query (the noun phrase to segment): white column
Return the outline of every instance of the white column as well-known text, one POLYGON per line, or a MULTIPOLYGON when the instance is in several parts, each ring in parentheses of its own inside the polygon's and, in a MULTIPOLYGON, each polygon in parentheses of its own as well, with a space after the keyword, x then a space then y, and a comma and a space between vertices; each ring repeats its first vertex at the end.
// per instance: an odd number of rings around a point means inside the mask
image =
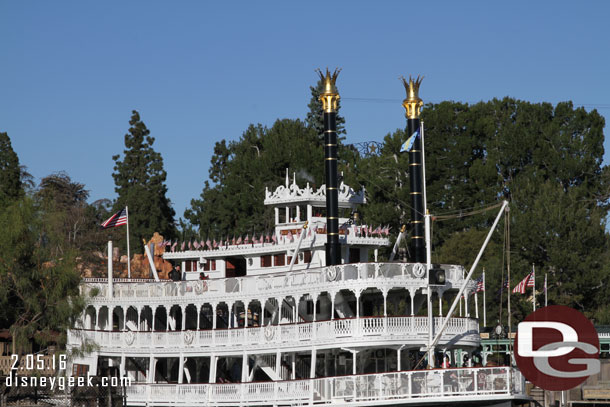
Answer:
POLYGON ((333 292, 331 294, 330 292, 331 298, 331 315, 330 319, 333 320, 334 320, 335 308, 335 298, 336 294, 337 293, 333 292))
POLYGON ((442 293, 439 289, 437 292, 438 296, 439 306, 439 316, 441 317, 443 316, 442 311, 442 293))
POLYGON ((215 304, 212 304, 212 321, 213 329, 216 329, 217 325, 217 304, 213 303, 215 304))
POLYGON ((387 317, 387 291, 383 290, 385 291, 382 291, 383 299, 383 316, 386 317, 387 317))
POLYGON ((182 306, 184 307, 181 307, 182 315, 181 326, 181 330, 184 331, 185 331, 186 319, 186 306, 182 306))
POLYGON ((216 383, 216 374, 217 356, 213 354, 210 357, 210 366, 209 379, 209 383, 216 383))
POLYGON ((244 352, 242 356, 242 377, 241 379, 242 383, 243 383, 248 381, 249 374, 248 357, 247 352, 244 352))
POLYGON ((292 352, 291 359, 292 370, 291 375, 291 379, 294 380, 296 379, 296 352, 292 352))
POLYGON ((281 379, 279 380, 283 380, 283 379, 281 375, 281 352, 278 348, 276 355, 276 363, 275 367, 276 375, 281 379))
POLYGON ((307 207, 307 220, 311 222, 311 218, 313 217, 312 209, 312 205, 308 204, 307 207))
POLYGON ((182 353, 180 353, 179 358, 179 366, 178 379, 178 383, 181 384, 183 383, 184 375, 184 357, 182 353))
POLYGON ((155 371, 155 363, 156 361, 154 357, 152 355, 149 359, 149 368, 147 380, 148 383, 154 383, 155 371))
POLYGON ((108 288, 107 297, 112 299, 113 295, 113 252, 112 254, 113 248, 112 241, 108 241, 108 263, 107 261, 108 267, 108 288))
POLYGON ((378 248, 375 248, 374 251, 374 261, 377 262, 378 262, 378 248))
POLYGON ((478 320, 479 316, 478 301, 478 295, 476 291, 475 292, 475 316, 478 320))
POLYGON ((275 225, 279 224, 279 208, 277 207, 274 208, 275 220, 275 225))
POLYGON ((469 291, 465 291, 465 298, 465 309, 466 317, 470 317, 470 311, 468 305, 468 298, 470 294, 470 292, 469 291))
POLYGON ((290 209, 287 205, 285 208, 286 222, 287 223, 291 222, 290 221, 290 209))
POLYGON ((410 289, 409 291, 411 307, 411 315, 413 318, 414 314, 414 294, 410 289))
POLYGON ((298 221, 302 220, 300 218, 300 207, 298 204, 296 207, 296 220, 298 221))
POLYGON ((316 356, 316 350, 314 347, 312 350, 311 357, 310 376, 311 379, 315 378, 315 374, 316 356))
POLYGON ((355 375, 357 371, 357 363, 356 365, 357 357, 357 352, 353 350, 351 351, 353 359, 352 368, 352 374, 355 375))
POLYGON ((119 369, 119 375, 120 377, 124 377, 126 373, 125 374, 126 370, 125 368, 126 366, 126 359, 124 354, 121 354, 120 364, 119 369))

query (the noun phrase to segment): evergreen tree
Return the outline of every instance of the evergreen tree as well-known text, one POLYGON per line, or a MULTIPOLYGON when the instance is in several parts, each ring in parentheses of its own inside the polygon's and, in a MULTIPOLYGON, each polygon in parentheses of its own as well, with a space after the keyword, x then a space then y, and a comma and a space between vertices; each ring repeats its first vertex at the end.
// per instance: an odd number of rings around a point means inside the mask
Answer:
POLYGON ((16 199, 23 195, 23 189, 21 181, 21 173, 18 156, 14 151, 7 133, 0 132, 0 205, 6 205, 11 201, 16 199))
POLYGON ((174 217, 175 213, 167 196, 166 177, 161 154, 153 150, 154 138, 150 136, 150 132, 141 120, 138 112, 133 110, 129 130, 125 137, 125 147, 123 159, 118 155, 112 156, 115 163, 113 176, 118 197, 113 209, 117 211, 128 205, 129 211, 130 241, 135 250, 142 250, 142 239, 148 240, 154 232, 158 232, 168 239, 175 235, 174 217))
MULTIPOLYGON (((310 86, 311 95, 312 95, 308 106, 309 110, 306 117, 306 122, 309 127, 315 130, 316 134, 323 138, 324 127, 323 116, 323 105, 319 98, 324 88, 324 84, 322 80, 318 80, 316 87, 310 86)), ((337 134, 345 134, 346 132, 344 124, 346 119, 338 114, 341 106, 339 100, 337 107, 336 126, 337 124, 337 134)), ((340 140, 345 139, 341 137, 340 140)))
POLYGON ((84 300, 79 295, 79 287, 80 277, 76 267, 76 252, 68 248, 61 250, 62 256, 54 255, 57 231, 45 224, 47 220, 44 211, 28 196, 14 201, 6 207, 0 208, 0 228, 4 231, 0 236, 0 252, 4 254, 0 266, 0 328, 9 328, 17 351, 30 349, 31 343, 43 346, 49 342, 58 341, 57 332, 60 332, 59 343, 65 343, 65 332, 71 326, 84 307, 84 300))
POLYGON ((206 181, 200 199, 191 201, 191 208, 185 211, 185 218, 198 228, 203 236, 210 234, 218 238, 233 234, 260 233, 270 231, 274 225, 273 210, 263 205, 264 196, 266 187, 272 190, 285 182, 286 170, 296 173, 297 182, 302 188, 307 181, 313 186, 319 186, 323 183, 324 175, 323 149, 314 131, 299 120, 284 119, 276 121, 270 129, 261 125, 250 125, 239 140, 228 143, 224 140, 216 143, 209 172, 210 181, 206 181))
MULTIPOLYGON (((497 213, 497 209, 486 211, 475 210, 497 204, 504 198, 510 201, 510 211, 512 288, 536 265, 538 276, 537 286, 540 290, 544 273, 548 273, 550 302, 572 306, 601 321, 610 321, 610 307, 605 303, 610 291, 604 282, 610 278, 610 238, 607 231, 609 167, 602 165, 604 120, 596 111, 588 112, 581 108, 575 109, 571 103, 535 104, 507 98, 471 105, 451 102, 429 105, 421 112, 425 125, 426 178, 428 206, 433 216, 446 215, 453 218, 433 221, 433 262, 470 265, 497 213)), ((385 138, 380 156, 361 160, 358 169, 360 182, 367 187, 368 204, 361 210, 368 223, 391 223, 395 234, 400 224, 410 222, 408 156, 398 152, 406 135, 400 130, 385 138)), ((502 221, 479 265, 487 269, 488 297, 493 297, 501 285, 504 238, 502 221)), ((513 296, 513 310, 515 318, 524 316, 532 307, 526 296, 513 296)), ((488 306, 498 310, 499 298, 488 306)))

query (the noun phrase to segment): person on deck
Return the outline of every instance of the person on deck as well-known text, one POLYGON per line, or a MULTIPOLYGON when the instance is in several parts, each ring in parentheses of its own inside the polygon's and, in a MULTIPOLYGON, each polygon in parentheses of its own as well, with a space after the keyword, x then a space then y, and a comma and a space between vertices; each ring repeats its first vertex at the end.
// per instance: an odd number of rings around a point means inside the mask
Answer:
POLYGON ((168 273, 168 277, 173 281, 179 281, 183 278, 182 277, 180 270, 180 266, 176 266, 172 268, 172 270, 168 273))

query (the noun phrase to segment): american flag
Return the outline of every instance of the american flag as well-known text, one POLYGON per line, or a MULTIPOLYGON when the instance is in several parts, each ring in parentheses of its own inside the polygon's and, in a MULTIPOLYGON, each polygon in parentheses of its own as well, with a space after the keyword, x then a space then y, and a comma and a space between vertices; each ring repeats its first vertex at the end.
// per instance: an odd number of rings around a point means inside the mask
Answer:
POLYGON ((104 228, 104 229, 123 225, 127 224, 127 211, 125 207, 121 210, 113 215, 108 219, 100 225, 104 228))
POLYGON ((534 273, 533 271, 527 275, 519 284, 517 284, 512 291, 512 293, 519 293, 524 294, 525 292, 526 287, 533 287, 534 285, 534 273))
POLYGON ((482 276, 475 280, 476 285, 475 288, 475 293, 485 291, 483 276, 482 276))

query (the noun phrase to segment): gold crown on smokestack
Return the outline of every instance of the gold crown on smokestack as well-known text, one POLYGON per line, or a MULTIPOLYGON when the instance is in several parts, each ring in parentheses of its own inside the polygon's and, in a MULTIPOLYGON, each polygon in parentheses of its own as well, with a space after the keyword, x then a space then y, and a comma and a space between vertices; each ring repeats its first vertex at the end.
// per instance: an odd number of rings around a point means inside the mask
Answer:
POLYGON ((328 68, 326 68, 326 73, 324 73, 319 69, 316 70, 320 76, 320 78, 323 82, 324 86, 323 90, 319 98, 323 104, 323 110, 326 112, 336 112, 338 107, 338 102, 340 98, 337 90, 335 85, 337 77, 341 70, 340 68, 336 68, 332 74, 330 72, 328 68))
POLYGON ((418 75, 415 80, 410 76, 408 82, 405 77, 401 77, 403 83, 406 91, 407 95, 402 104, 406 111, 406 117, 412 119, 418 118, 421 112, 421 108, 423 105, 423 101, 418 94, 420 85, 424 77, 418 75))

